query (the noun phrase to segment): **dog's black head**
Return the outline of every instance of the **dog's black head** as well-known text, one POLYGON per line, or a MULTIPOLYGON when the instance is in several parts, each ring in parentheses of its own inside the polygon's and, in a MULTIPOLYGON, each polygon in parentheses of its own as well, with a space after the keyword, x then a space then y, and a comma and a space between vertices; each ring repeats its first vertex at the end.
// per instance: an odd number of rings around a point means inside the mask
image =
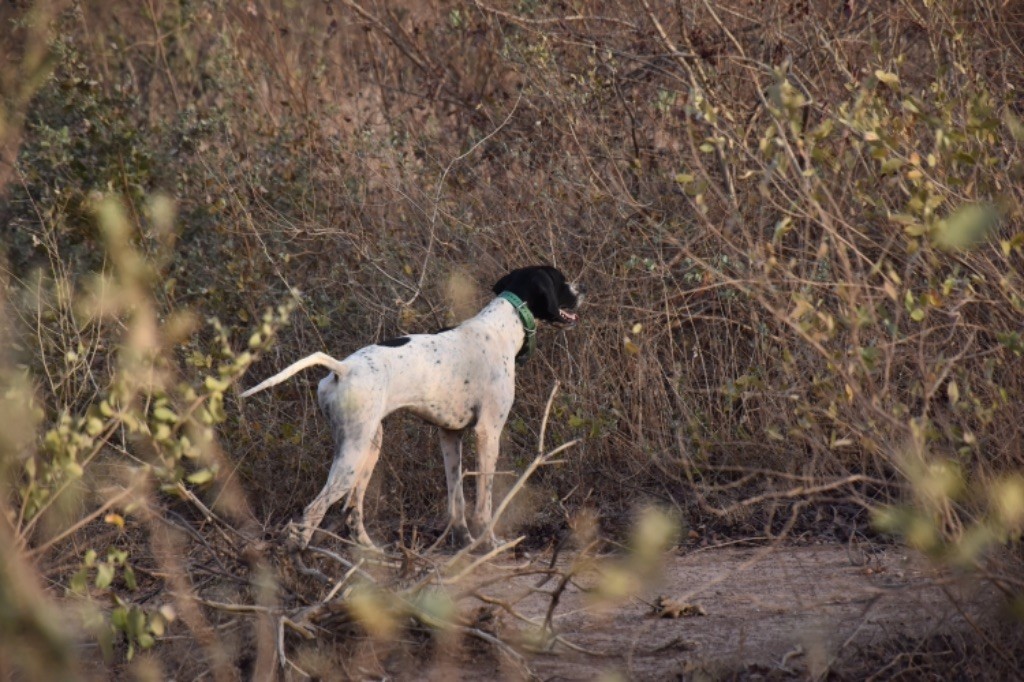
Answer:
POLYGON ((493 287, 493 292, 498 295, 505 291, 510 291, 525 302, 535 318, 564 327, 573 327, 578 321, 577 309, 586 288, 579 284, 574 285, 566 282, 564 275, 556 268, 549 266, 532 266, 515 270, 501 278, 493 287))

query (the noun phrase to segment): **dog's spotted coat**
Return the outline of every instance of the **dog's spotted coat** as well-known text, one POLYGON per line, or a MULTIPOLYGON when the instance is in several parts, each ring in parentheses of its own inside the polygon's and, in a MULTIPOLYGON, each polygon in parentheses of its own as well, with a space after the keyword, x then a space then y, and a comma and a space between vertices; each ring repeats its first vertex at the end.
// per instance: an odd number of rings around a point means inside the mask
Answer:
MULTIPOLYGON (((493 476, 498 455, 500 435, 514 400, 515 359, 526 342, 526 331, 520 315, 509 301, 500 297, 491 301, 480 313, 452 329, 435 334, 410 335, 363 348, 341 361, 319 352, 310 355, 242 394, 243 398, 282 382, 304 368, 319 364, 333 371, 318 384, 318 403, 330 422, 335 444, 335 456, 325 486, 305 510, 301 526, 291 528, 299 547, 306 547, 329 507, 347 495, 346 505, 350 510, 348 523, 360 545, 373 546, 363 524, 363 498, 381 449, 383 417, 403 408, 439 427, 448 489, 448 504, 452 533, 462 546, 472 541, 466 518, 462 483, 461 440, 464 429, 473 428, 478 449, 477 494, 473 521, 476 528, 486 529, 491 518, 493 476)), ((560 271, 550 266, 534 266, 510 272, 493 287, 494 294, 510 291, 522 300, 536 319, 562 326, 574 326, 583 288, 568 284, 560 271)))

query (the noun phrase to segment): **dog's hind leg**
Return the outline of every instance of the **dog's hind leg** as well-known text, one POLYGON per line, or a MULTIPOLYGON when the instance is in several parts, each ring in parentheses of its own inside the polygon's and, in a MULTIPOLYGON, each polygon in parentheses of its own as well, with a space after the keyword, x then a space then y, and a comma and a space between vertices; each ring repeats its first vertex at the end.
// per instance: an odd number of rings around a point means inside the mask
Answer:
POLYGON ((473 539, 468 528, 465 515, 465 503, 462 478, 462 431, 442 429, 440 431, 440 440, 446 476, 448 492, 448 509, 452 535, 456 545, 463 547, 471 543, 473 539))
POLYGON ((350 509, 347 523, 350 531, 361 545, 368 547, 376 547, 364 528, 364 519, 363 504, 366 491, 374 469, 379 458, 382 442, 382 426, 378 425, 376 432, 370 442, 370 446, 365 455, 360 470, 356 473, 355 486, 352 496, 350 495, 346 505, 350 509))
MULTIPOLYGON (((357 492, 360 481, 360 476, 366 467, 367 462, 371 457, 375 462, 379 449, 380 439, 376 437, 380 430, 379 422, 376 427, 360 428, 341 437, 336 436, 337 448, 326 483, 321 491, 305 509, 302 520, 302 527, 297 534, 298 545, 303 548, 308 545, 313 534, 329 508, 347 494, 357 492)), ((358 495, 358 528, 362 529, 358 538, 359 542, 373 546, 362 526, 361 515, 361 495, 358 495)))

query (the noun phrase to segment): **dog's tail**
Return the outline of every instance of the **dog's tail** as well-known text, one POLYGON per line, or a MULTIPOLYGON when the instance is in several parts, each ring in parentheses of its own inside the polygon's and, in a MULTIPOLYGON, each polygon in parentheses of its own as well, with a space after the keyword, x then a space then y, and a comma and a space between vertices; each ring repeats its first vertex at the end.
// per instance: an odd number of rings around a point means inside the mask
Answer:
POLYGON ((297 361, 280 372, 242 393, 241 397, 245 398, 272 386, 279 384, 305 368, 318 365, 327 367, 339 375, 345 373, 345 367, 342 362, 322 352, 317 352, 297 361))

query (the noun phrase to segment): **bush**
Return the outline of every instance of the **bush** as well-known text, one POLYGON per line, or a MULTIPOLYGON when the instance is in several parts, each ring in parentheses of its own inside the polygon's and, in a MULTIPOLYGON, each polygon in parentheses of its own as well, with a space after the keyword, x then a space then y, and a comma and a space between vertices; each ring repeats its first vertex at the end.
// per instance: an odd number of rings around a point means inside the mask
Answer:
MULTIPOLYGON (((229 531, 206 514, 229 515, 229 525, 276 524, 303 507, 325 479, 331 440, 300 380, 257 409, 234 403, 231 386, 261 351, 255 376, 320 348, 340 357, 371 341, 455 324, 483 302, 490 283, 508 268, 549 261, 589 284, 583 323, 570 334, 542 333, 540 357, 520 373, 516 408, 507 427, 503 455, 521 469, 531 458, 553 373, 566 387, 550 408, 551 442, 586 437, 564 466, 540 470, 531 499, 549 501, 532 521, 539 534, 597 504, 606 532, 619 533, 639 500, 677 506, 682 521, 708 522, 722 532, 780 536, 797 526, 836 537, 895 536, 958 566, 971 566, 1020 600, 1023 113, 1012 77, 1021 73, 1019 9, 996 1, 847 3, 838 8, 782 1, 753 10, 746 3, 590 3, 578 12, 531 2, 455 3, 435 12, 417 2, 297 4, 259 2, 224 8, 216 0, 106 8, 41 3, 3 9, 12 30, 1 80, 4 395, 18 426, 0 440, 10 537, 41 574, 93 606, 108 596, 116 604, 86 618, 129 653, 151 646, 169 615, 137 598, 141 560, 152 574, 176 545, 156 538, 156 527, 176 514, 213 523, 188 536, 196 548, 229 531)), ((434 486, 444 478, 429 432, 399 420, 389 429, 368 512, 392 537, 407 538, 409 524, 430 534, 445 513, 434 486)), ((214 667, 220 654, 188 620, 214 667)))

